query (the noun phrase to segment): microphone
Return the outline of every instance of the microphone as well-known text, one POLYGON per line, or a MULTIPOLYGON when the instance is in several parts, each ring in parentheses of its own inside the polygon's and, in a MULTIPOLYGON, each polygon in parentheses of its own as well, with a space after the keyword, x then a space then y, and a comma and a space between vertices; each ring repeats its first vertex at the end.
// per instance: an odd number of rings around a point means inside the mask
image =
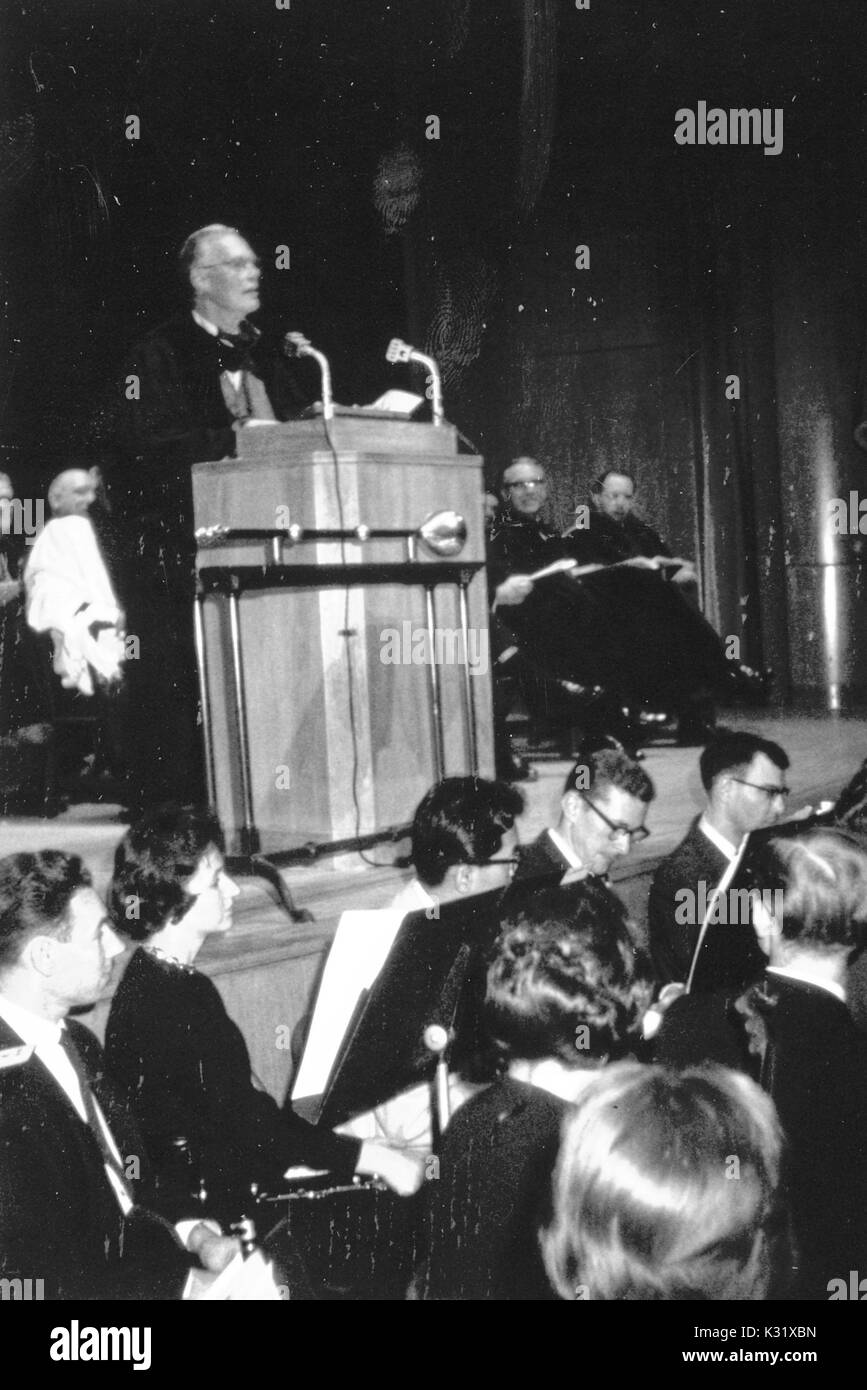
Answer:
POLYGON ((330 366, 327 357, 314 347, 302 332, 288 332, 283 339, 283 351, 288 358, 303 357, 312 357, 320 367, 323 417, 327 421, 333 418, 334 413, 330 366))
POLYGON ((432 1098, 432 1131, 441 1136, 448 1124, 451 1111, 448 1068, 446 1052, 453 1035, 446 1028, 439 1024, 430 1024, 424 1029, 423 1040, 425 1048, 436 1057, 436 1065, 432 1098))
POLYGON ((431 383, 433 424, 437 426, 442 425, 444 417, 441 377, 436 359, 422 353, 398 338, 393 338, 389 343, 385 355, 387 361, 393 364, 414 361, 427 369, 431 383))
POLYGON ((289 357, 311 356, 315 353, 310 342, 302 332, 288 332, 284 338, 283 345, 284 353, 289 357))
POLYGON ((424 1045, 429 1051, 437 1055, 442 1054, 446 1049, 450 1040, 449 1032, 441 1025, 433 1024, 425 1028, 423 1035, 424 1045))

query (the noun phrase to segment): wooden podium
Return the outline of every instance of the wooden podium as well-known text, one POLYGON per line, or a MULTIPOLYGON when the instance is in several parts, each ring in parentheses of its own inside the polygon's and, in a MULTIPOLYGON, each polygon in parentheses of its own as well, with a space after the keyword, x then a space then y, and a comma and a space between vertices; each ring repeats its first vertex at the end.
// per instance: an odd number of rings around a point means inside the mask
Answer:
POLYGON ((413 533, 431 513, 450 508, 466 520, 468 535, 461 553, 446 561, 397 537, 292 543, 230 536, 199 548, 197 606, 212 745, 212 792, 232 852, 303 857, 360 837, 382 838, 408 823, 419 800, 440 774, 494 773, 481 458, 457 454, 455 428, 340 414, 326 425, 319 419, 245 429, 242 457, 192 466, 195 527, 284 532, 291 525, 318 531, 382 530, 413 533), (470 641, 462 638, 462 595, 470 641), (239 720, 239 682, 248 718, 239 720), (438 756, 436 712, 443 735, 438 756))

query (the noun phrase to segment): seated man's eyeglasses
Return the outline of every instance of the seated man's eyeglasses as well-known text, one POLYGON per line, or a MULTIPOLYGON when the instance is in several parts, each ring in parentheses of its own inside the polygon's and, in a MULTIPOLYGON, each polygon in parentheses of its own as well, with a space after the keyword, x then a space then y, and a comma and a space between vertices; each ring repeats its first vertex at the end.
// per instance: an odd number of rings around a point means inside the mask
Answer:
POLYGON ((631 843, 640 843, 650 836, 650 832, 644 825, 634 828, 611 821, 600 808, 583 793, 579 793, 582 799, 603 821, 609 828, 611 840, 624 836, 628 837, 631 843))
POLYGON ((506 490, 531 490, 539 487, 546 486, 547 480, 544 478, 539 478, 506 483, 506 490))
POLYGON ((733 776, 730 780, 759 791, 771 799, 778 798, 785 800, 791 795, 791 789, 785 785, 777 786, 771 786, 764 784, 758 784, 733 776))

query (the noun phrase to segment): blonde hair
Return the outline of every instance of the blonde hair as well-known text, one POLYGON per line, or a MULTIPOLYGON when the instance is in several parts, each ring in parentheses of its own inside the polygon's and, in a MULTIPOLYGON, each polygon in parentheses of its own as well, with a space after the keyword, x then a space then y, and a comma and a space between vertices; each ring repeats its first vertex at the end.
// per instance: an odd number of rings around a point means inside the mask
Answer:
POLYGON ((783 1140, 772 1100, 745 1076, 715 1065, 676 1072, 626 1061, 609 1066, 586 1088, 572 1117, 566 1121, 554 1182, 554 1218, 541 1240, 550 1280, 564 1299, 588 1298, 601 1300, 756 1299, 767 1297, 792 1259, 788 1212, 777 1196, 783 1140))
POLYGON ((786 939, 802 941, 818 947, 853 946, 863 939, 867 913, 867 849, 859 837, 845 830, 828 828, 809 831, 792 839, 775 838, 769 845, 784 892, 781 932, 786 939))

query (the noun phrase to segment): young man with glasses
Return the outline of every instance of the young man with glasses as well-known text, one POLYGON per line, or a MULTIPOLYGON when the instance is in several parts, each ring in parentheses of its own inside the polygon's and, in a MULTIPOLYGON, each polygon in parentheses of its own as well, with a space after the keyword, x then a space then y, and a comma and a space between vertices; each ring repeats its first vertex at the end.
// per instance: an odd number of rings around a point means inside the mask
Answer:
POLYGON ((634 845, 643 841, 650 834, 645 825, 648 808, 655 795, 653 784, 643 768, 624 754, 606 748, 579 759, 570 771, 565 783, 557 826, 546 829, 521 855, 521 863, 516 877, 519 882, 541 878, 572 882, 595 878, 607 883, 608 872, 615 861, 628 855, 634 845))
MULTIPOLYGON (((708 798, 707 806, 678 847, 657 868, 649 900, 649 941, 657 977, 662 984, 687 981, 704 915, 699 909, 712 895, 728 867, 739 857, 745 837, 752 831, 765 828, 784 818, 789 790, 784 778, 789 765, 788 755, 778 744, 749 732, 721 731, 702 753, 699 764, 702 783, 708 798)), ((750 924, 728 924, 733 936, 739 926, 748 928, 736 935, 745 952, 757 948, 750 924)))
POLYGON ((192 616, 194 558, 191 464, 242 454, 241 434, 253 425, 293 418, 307 402, 294 377, 296 367, 248 320, 260 307, 261 264, 245 239, 232 227, 214 223, 191 234, 180 249, 179 270, 190 305, 138 342, 125 366, 118 392, 123 413, 120 442, 125 461, 112 481, 112 500, 128 559, 123 598, 130 633, 139 637, 139 656, 128 668, 130 715, 128 736, 131 771, 130 811, 168 799, 201 801, 203 794, 199 730, 197 726, 198 692, 192 616))
POLYGON ((621 752, 605 749, 583 755, 572 767, 565 782, 557 825, 544 830, 533 844, 520 851, 521 862, 505 901, 504 911, 520 911, 551 885, 560 885, 574 901, 576 916, 586 909, 595 912, 644 974, 650 977, 650 964, 643 941, 630 920, 626 905, 609 884, 609 869, 650 835, 644 822, 656 790, 642 766, 621 752))

